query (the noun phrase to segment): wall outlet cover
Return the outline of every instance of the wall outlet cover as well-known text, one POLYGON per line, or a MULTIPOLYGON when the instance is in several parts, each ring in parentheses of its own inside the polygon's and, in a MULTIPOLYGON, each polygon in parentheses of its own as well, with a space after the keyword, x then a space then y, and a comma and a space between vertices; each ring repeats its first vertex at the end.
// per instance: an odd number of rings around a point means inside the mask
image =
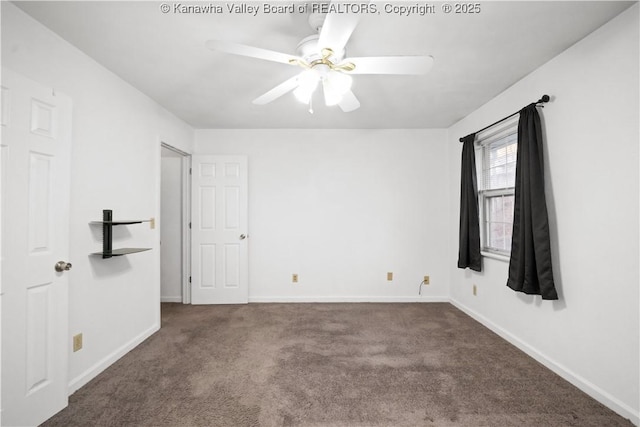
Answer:
POLYGON ((83 335, 84 334, 80 333, 78 334, 73 336, 73 352, 76 352, 82 349, 83 345, 83 335))

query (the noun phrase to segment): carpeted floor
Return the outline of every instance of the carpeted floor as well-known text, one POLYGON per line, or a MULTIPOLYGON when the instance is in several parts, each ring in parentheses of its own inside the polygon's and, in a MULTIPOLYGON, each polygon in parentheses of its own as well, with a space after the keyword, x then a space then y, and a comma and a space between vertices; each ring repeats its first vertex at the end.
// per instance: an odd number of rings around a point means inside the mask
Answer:
POLYGON ((194 306, 178 304, 162 304, 162 329, 69 398, 70 406, 51 419, 43 426, 367 426, 628 426, 632 424, 589 397, 451 305, 444 303, 416 304, 362 304, 255 304, 236 306, 194 306))

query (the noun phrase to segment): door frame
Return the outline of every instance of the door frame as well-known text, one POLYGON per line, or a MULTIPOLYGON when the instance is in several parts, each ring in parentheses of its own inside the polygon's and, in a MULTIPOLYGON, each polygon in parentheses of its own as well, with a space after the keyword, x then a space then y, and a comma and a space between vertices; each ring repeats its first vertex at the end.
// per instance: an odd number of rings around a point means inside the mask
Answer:
MULTIPOLYGON (((181 178, 182 184, 181 194, 182 198, 181 202, 182 208, 181 241, 182 239, 182 269, 181 282, 182 304, 191 304, 191 288, 190 284, 191 270, 191 234, 190 230, 191 206, 191 154, 183 151, 161 140, 161 147, 173 152, 181 157, 182 166, 181 170, 182 174, 181 178)), ((160 165, 162 165, 162 149, 160 150, 160 165)))

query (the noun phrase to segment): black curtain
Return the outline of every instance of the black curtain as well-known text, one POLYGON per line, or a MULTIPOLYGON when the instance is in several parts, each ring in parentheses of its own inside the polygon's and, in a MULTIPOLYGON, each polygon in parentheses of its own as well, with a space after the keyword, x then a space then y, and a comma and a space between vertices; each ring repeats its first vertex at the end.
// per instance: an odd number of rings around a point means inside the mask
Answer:
POLYGON ((475 133, 464 137, 463 141, 461 175, 460 210, 459 247, 458 268, 469 268, 476 271, 481 271, 480 237, 479 222, 479 213, 477 193, 477 182, 474 145, 475 133))
POLYGON ((516 291, 543 296, 544 300, 554 300, 558 299, 553 279, 548 218, 544 188, 544 174, 542 136, 540 120, 535 103, 521 109, 518 127, 518 136, 514 214, 511 254, 507 286, 516 291))

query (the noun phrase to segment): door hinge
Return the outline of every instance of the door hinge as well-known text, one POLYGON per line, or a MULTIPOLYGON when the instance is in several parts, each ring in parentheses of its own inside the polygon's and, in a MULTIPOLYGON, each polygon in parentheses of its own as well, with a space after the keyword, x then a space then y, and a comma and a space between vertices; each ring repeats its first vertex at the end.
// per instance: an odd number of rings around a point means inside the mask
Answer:
POLYGON ((193 282, 192 281, 192 279, 190 275, 189 277, 189 283, 193 282))
POLYGON ((192 225, 190 221, 188 225, 189 229, 193 228, 192 227, 192 225))
POLYGON ((189 174, 192 175, 192 168, 189 168, 189 174))

